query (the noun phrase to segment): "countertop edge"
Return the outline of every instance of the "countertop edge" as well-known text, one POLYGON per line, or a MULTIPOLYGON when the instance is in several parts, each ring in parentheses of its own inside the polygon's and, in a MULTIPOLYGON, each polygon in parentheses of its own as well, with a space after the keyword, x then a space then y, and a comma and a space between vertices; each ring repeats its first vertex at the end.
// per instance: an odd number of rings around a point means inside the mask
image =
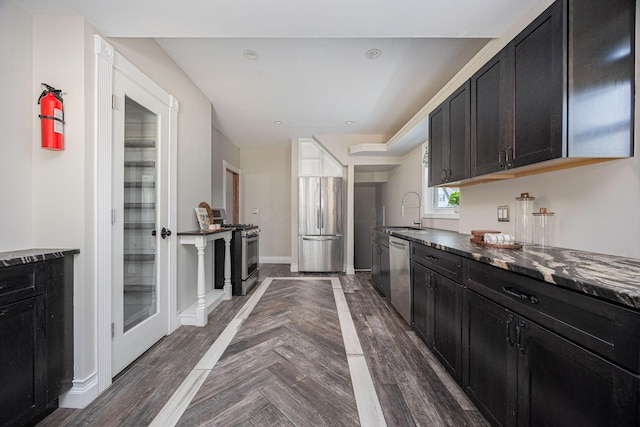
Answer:
MULTIPOLYGON (((608 274, 603 274, 600 281, 570 274, 581 268, 577 261, 568 267, 565 252, 575 259, 600 258, 614 260, 618 262, 634 262, 640 278, 640 261, 628 258, 560 248, 546 248, 544 252, 538 247, 533 246, 531 251, 520 249, 503 249, 487 248, 470 242, 471 236, 451 231, 432 229, 410 229, 406 231, 400 231, 385 227, 373 227, 374 230, 463 257, 545 282, 551 284, 633 309, 640 310, 640 283, 635 283, 622 279, 618 280, 612 272, 616 271, 615 263, 608 264, 608 274), (447 237, 440 240, 451 240, 451 236, 464 243, 465 248, 443 243, 437 238, 426 239, 411 234, 422 233, 440 234, 447 237), (534 260, 534 254, 539 258, 534 260), (521 259, 527 262, 517 262, 521 259), (474 248, 470 252, 467 248, 474 248), (558 259, 562 255, 562 260, 558 259)), ((584 271, 594 273, 593 265, 584 265, 584 271)))
POLYGON ((80 254, 80 249, 64 249, 60 248, 52 249, 34 248, 14 251, 0 252, 0 268, 18 265, 22 265, 44 261, 52 259, 62 258, 67 256, 80 254))

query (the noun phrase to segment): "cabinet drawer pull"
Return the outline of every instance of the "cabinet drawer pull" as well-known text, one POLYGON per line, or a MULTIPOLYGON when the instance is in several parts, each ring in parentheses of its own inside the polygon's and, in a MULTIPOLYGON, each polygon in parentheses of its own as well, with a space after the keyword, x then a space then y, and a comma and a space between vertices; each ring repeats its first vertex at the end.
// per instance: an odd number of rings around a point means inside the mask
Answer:
POLYGON ((508 294, 512 296, 522 300, 531 302, 533 304, 537 304, 538 300, 536 296, 525 293, 512 287, 502 287, 503 291, 508 294))
POLYGON ((8 312, 8 310, 4 310, 0 311, 0 317, 5 316, 8 312))
POLYGON ((513 315, 509 315, 509 317, 506 323, 506 338, 508 343, 512 346, 515 344, 511 338, 511 324, 512 324, 514 320, 514 316, 513 315))
POLYGON ((424 258, 433 262, 438 262, 439 258, 431 255, 424 255, 424 258))

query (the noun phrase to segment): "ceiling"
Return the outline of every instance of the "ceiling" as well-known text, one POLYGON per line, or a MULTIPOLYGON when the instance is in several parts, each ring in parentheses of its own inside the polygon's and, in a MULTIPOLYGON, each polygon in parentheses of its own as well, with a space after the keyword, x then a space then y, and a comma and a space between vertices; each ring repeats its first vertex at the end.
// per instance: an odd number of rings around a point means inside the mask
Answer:
POLYGON ((536 4, 537 0, 360 0, 233 0, 54 0, 21 0, 18 4, 35 14, 79 15, 87 18, 107 37, 153 37, 210 100, 213 106, 216 127, 237 147, 288 147, 292 138, 327 134, 372 135, 372 142, 385 142, 425 105, 491 38, 498 37, 536 4), (381 52, 372 60, 365 55, 372 48, 381 52), (257 58, 248 59, 242 53, 250 49, 257 58))

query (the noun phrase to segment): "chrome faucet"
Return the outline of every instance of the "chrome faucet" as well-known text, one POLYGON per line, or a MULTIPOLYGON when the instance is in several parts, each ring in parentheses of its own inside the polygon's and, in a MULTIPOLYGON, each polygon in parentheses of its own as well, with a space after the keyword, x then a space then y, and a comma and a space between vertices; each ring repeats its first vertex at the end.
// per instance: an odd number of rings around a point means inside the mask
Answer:
POLYGON ((414 191, 408 191, 403 195, 401 205, 401 215, 404 216, 405 203, 405 199, 407 195, 411 194, 415 194, 418 198, 418 221, 414 221, 413 224, 418 225, 420 229, 422 225, 421 208, 421 197, 419 193, 414 191))

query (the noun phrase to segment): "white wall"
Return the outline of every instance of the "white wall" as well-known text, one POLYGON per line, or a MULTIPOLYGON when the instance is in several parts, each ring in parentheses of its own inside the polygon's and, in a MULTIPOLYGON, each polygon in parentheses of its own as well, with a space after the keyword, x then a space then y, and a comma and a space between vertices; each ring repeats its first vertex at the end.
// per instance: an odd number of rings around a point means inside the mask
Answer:
MULTIPOLYGON (((404 157, 401 165, 390 170, 388 175, 389 179, 387 183, 381 184, 381 197, 376 203, 385 206, 386 225, 391 226, 398 226, 403 225, 414 226, 413 222, 418 220, 418 209, 414 208, 405 208, 405 215, 402 216, 401 208, 403 195, 409 191, 415 191, 422 195, 422 166, 421 147, 419 146, 411 151, 404 157)), ((413 206, 417 205, 417 199, 415 195, 408 195, 406 201, 406 206, 413 206)))
POLYGON ((12 1, 2 0, 0 4, 0 56, 3 60, 0 69, 0 79, 3 83, 3 101, 0 105, 0 123, 3 130, 3 140, 0 144, 0 252, 33 247, 33 220, 46 218, 46 214, 33 212, 31 188, 32 188, 32 128, 38 120, 34 112, 34 106, 37 100, 33 95, 32 74, 32 17, 12 1))
MULTIPOLYGON (((33 247, 59 247, 80 249, 80 254, 75 257, 74 274, 74 381, 85 382, 96 372, 96 291, 94 277, 94 264, 95 254, 92 229, 94 213, 92 205, 94 187, 93 136, 94 129, 93 124, 94 100, 93 95, 94 76, 91 34, 95 32, 94 28, 81 17, 65 17, 33 16, 33 69, 31 95, 34 99, 40 94, 40 82, 45 82, 63 91, 65 120, 64 131, 64 150, 56 152, 40 149, 39 123, 33 122, 31 143, 32 147, 33 184, 31 192, 33 207, 33 247)), ((32 115, 37 115, 38 107, 34 105, 32 115)))
POLYGON ((261 230, 260 241, 260 262, 279 263, 291 263, 291 213, 292 209, 291 200, 291 151, 287 149, 242 149, 241 151, 241 183, 242 203, 241 212, 245 222, 252 223, 259 225, 261 230), (253 214, 252 209, 259 209, 259 214, 253 214))
MULTIPOLYGON (((211 103, 200 90, 159 46, 153 39, 129 38, 115 38, 110 40, 116 50, 164 89, 180 101, 180 109, 178 115, 177 219, 178 229, 172 231, 192 230, 198 227, 193 209, 201 202, 210 200, 212 194, 211 175, 212 168, 211 163, 211 103)), ((194 247, 177 246, 178 270, 178 311, 183 310, 196 301, 197 259, 194 247)), ((211 265, 207 262, 206 281, 211 284, 211 265)), ((212 244, 207 250, 212 253, 212 244)))
POLYGON ((515 216, 515 198, 526 191, 536 198, 534 208, 547 207, 550 212, 554 212, 554 236, 551 241, 552 246, 631 257, 640 259, 640 222, 637 217, 640 212, 640 157, 636 157, 549 173, 463 188, 461 193, 460 220, 460 232, 467 233, 474 229, 494 229, 515 233, 515 222, 499 223, 496 218, 497 205, 509 205, 511 218, 515 216))

